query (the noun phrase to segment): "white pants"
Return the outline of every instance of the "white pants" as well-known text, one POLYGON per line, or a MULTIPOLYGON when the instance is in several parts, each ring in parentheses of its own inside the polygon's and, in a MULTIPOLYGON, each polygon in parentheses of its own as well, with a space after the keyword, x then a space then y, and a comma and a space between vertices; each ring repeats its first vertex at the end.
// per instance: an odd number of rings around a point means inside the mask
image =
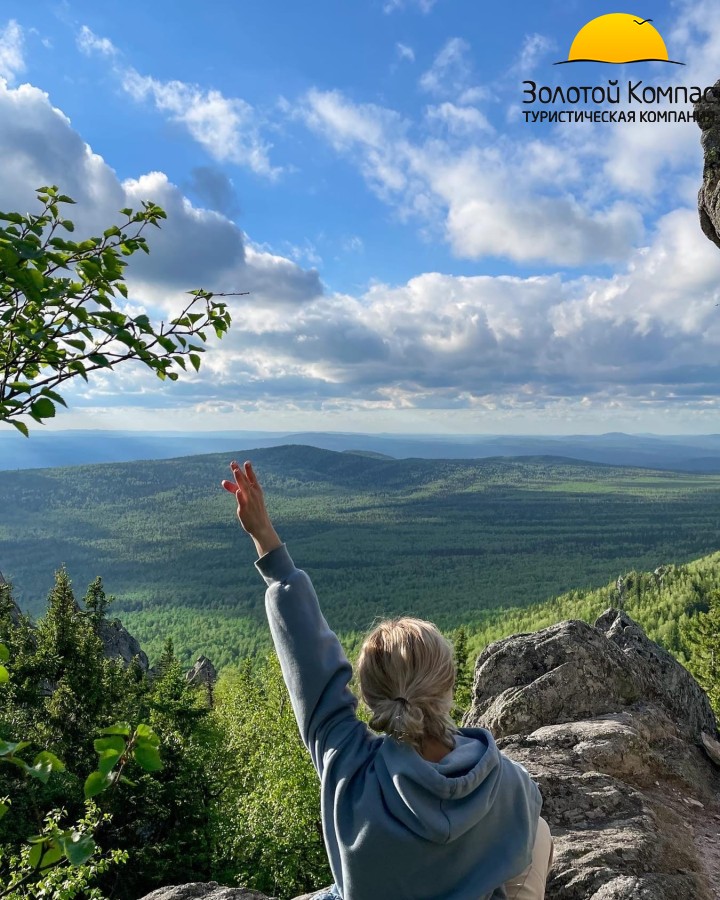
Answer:
POLYGON ((552 865, 554 846, 547 822, 541 816, 539 820, 531 863, 528 868, 504 885, 509 900, 543 900, 548 873, 552 865))

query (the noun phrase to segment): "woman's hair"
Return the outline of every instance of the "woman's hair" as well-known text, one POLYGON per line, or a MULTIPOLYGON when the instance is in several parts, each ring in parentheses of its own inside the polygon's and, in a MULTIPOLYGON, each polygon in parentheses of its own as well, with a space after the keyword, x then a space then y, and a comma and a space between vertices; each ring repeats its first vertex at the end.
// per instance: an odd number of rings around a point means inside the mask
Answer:
POLYGON ((357 672, 361 694, 372 715, 370 724, 373 729, 385 732, 409 743, 419 750, 424 737, 434 737, 451 747, 453 743, 452 735, 457 729, 450 716, 456 672, 452 645, 433 624, 416 618, 404 617, 381 622, 365 639, 357 663, 357 672))

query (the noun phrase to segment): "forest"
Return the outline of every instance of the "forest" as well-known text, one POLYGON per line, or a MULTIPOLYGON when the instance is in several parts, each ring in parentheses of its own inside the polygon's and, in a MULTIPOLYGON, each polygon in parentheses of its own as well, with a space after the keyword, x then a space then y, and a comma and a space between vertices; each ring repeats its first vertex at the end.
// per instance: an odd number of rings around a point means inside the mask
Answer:
MULTIPOLYGON (((16 614, 10 585, 0 585, 0 692, 0 764, 0 796, 0 897, 17 900, 43 897, 134 900, 162 884, 204 880, 254 887, 284 900, 330 882, 321 836, 318 786, 309 757, 301 743, 275 655, 265 653, 225 668, 215 689, 189 684, 170 638, 149 676, 135 663, 128 666, 105 657, 98 630, 113 608, 100 579, 95 579, 78 603, 64 568, 57 573, 44 613, 35 624, 16 614)), ((452 629, 457 670, 455 718, 459 723, 469 703, 474 655, 489 641, 517 631, 530 631, 569 617, 591 620, 609 605, 622 606, 696 675, 720 713, 720 552, 685 564, 670 564, 650 572, 632 571, 596 590, 577 589, 532 607, 489 612, 483 621, 452 629)), ((351 660, 357 653, 360 634, 349 634, 345 645, 351 660)))
MULTIPOLYGON (((266 490, 270 511, 297 564, 311 573, 330 625, 350 642, 378 617, 408 612, 434 620, 446 630, 463 625, 481 635, 498 616, 505 620, 569 590, 599 588, 629 570, 653 571, 662 564, 686 562, 714 551, 720 544, 720 477, 608 466, 551 458, 459 460, 393 459, 298 446, 253 450, 252 457, 266 490)), ((262 583, 253 566, 253 548, 235 521, 232 502, 219 487, 231 457, 217 454, 159 461, 0 472, 0 571, 13 583, 18 604, 33 616, 41 613, 56 570, 64 564, 71 579, 83 587, 101 574, 108 593, 115 596, 113 611, 157 661, 167 637, 172 637, 179 660, 187 666, 204 653, 220 668, 270 648, 264 617, 262 583)))

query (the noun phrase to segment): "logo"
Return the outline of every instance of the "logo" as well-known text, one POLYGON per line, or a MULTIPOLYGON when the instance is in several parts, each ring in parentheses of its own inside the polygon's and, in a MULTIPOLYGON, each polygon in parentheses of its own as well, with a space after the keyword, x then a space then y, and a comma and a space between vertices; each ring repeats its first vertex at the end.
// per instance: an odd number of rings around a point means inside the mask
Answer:
POLYGON ((616 64, 657 61, 680 65, 685 64, 670 59, 663 38, 652 24, 653 19, 645 19, 625 13, 612 13, 597 17, 586 24, 577 34, 571 46, 567 60, 559 61, 556 65, 578 62, 598 62, 616 64))

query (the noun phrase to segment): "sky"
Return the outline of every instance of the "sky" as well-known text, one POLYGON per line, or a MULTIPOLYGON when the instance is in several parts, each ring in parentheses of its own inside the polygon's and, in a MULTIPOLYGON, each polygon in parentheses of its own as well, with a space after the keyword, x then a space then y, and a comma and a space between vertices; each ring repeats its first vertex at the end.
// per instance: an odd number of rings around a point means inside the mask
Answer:
POLYGON ((210 430, 238 429, 442 433, 719 432, 720 252, 700 231, 695 201, 702 174, 700 131, 693 122, 527 122, 522 111, 564 108, 525 103, 527 80, 552 88, 618 82, 623 101, 610 110, 687 108, 627 102, 626 86, 711 85, 720 77, 720 19, 709 0, 691 3, 635 0, 622 11, 653 20, 671 59, 686 63, 638 62, 626 65, 564 61, 577 32, 595 16, 619 11, 617 2, 558 0, 487 5, 471 0, 321 0, 252 3, 229 0, 110 4, 37 1, 3 4, 0 31, 0 209, 34 210, 34 188, 51 182, 75 199, 76 237, 95 235, 119 220, 118 210, 150 199, 166 209, 169 219, 150 238, 150 256, 128 267, 129 310, 162 319, 180 309, 190 288, 251 292, 230 302, 234 325, 222 342, 211 340, 200 372, 163 384, 140 365, 129 365, 66 389, 68 405, 47 428, 210 430))

